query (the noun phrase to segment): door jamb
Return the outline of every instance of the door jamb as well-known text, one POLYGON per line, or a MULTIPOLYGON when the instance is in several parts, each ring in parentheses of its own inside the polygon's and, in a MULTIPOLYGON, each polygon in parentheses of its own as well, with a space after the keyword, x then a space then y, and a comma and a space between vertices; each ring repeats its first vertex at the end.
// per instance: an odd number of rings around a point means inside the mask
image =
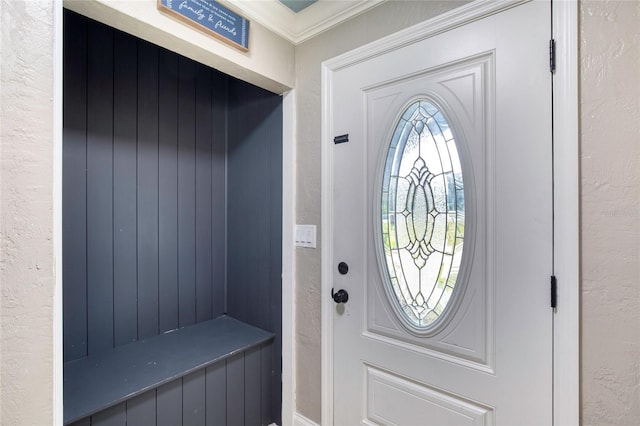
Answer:
POLYGON ((555 238, 555 272, 558 279, 558 307, 554 312, 554 381, 553 386, 554 424, 580 424, 579 380, 580 372, 580 353, 579 332, 580 326, 579 281, 579 138, 578 47, 578 0, 552 2, 554 22, 552 22, 556 44, 557 63, 554 78, 554 158, 555 188, 554 194, 555 238))
MULTIPOLYGON (((553 2, 553 24, 557 53, 557 69, 554 77, 554 134, 556 143, 554 148, 555 192, 555 259, 559 306, 554 312, 553 344, 554 348, 553 409, 554 424, 579 424, 579 238, 578 109, 578 4, 576 0, 553 2)), ((518 5, 526 2, 521 0, 492 1, 478 0, 349 52, 322 63, 322 120, 321 141, 331 141, 331 89, 333 73, 340 69, 429 37, 447 30, 518 5)), ((333 224, 331 219, 333 178, 332 174, 333 162, 330 143, 322 143, 321 154, 322 211, 321 234, 322 245, 321 260, 321 322, 322 326, 321 381, 321 424, 333 425, 333 302, 329 297, 331 286, 333 250, 330 244, 333 224)))

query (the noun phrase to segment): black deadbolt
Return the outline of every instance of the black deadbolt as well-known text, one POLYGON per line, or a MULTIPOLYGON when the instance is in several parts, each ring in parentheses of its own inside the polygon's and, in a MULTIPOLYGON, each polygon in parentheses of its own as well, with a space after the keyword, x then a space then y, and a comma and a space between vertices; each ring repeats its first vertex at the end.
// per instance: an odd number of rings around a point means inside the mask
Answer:
POLYGON ((341 303, 345 303, 347 302, 349 297, 347 291, 343 289, 341 289, 334 293, 332 288, 332 292, 331 294, 334 301, 334 302, 339 304, 341 303))
POLYGON ((340 274, 345 275, 347 274, 349 269, 348 264, 344 262, 340 262, 338 266, 338 270, 340 274))

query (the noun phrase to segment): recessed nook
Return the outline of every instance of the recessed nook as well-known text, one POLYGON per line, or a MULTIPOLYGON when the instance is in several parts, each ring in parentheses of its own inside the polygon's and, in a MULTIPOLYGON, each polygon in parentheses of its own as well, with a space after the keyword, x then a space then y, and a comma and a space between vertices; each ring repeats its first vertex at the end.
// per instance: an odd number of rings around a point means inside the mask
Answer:
POLYGON ((282 100, 279 96, 223 74, 204 65, 70 11, 64 11, 63 232, 64 424, 86 424, 109 420, 110 424, 204 424, 204 418, 216 424, 268 424, 281 421, 282 145, 282 100))

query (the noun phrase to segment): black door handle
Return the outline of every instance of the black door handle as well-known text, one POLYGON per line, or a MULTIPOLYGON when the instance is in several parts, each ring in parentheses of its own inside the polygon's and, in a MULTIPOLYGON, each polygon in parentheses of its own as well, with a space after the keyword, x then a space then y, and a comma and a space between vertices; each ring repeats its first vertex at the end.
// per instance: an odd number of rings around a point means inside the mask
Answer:
POLYGON ((331 294, 335 303, 345 303, 347 302, 349 297, 347 291, 343 289, 341 289, 334 293, 333 288, 331 294))

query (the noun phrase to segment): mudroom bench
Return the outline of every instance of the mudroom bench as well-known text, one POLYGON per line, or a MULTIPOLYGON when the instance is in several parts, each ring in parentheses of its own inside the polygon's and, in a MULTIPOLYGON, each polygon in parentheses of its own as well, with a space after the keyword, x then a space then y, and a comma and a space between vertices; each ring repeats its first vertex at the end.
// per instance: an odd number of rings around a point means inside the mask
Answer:
MULTIPOLYGON (((220 317, 115 348, 105 352, 64 363, 64 423, 69 424, 86 419, 88 424, 90 416, 94 415, 168 383, 243 353, 255 350, 255 369, 247 368, 246 361, 242 365, 243 374, 240 380, 244 381, 247 374, 258 376, 246 378, 248 382, 255 381, 259 387, 261 382, 260 373, 261 360, 260 347, 272 342, 276 335, 225 315, 220 317)), ((229 387, 226 379, 237 380, 224 370, 224 386, 229 387)), ((244 383, 230 386, 243 389, 244 383)), ((227 405, 231 396, 227 395, 227 405)))

